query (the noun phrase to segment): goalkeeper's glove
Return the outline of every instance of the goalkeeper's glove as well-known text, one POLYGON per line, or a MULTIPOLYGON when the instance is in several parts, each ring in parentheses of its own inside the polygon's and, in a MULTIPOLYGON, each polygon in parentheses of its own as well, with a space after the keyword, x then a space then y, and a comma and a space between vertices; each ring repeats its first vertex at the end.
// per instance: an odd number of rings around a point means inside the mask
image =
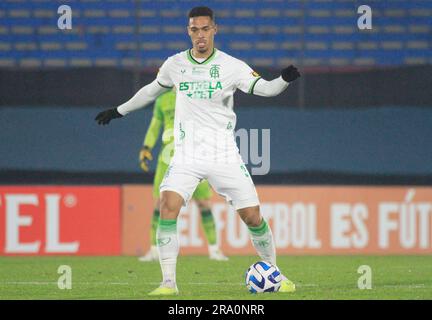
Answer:
POLYGON ((113 108, 101 112, 97 115, 95 119, 98 123, 100 126, 101 124, 104 125, 109 124, 109 122, 113 119, 123 117, 123 115, 118 112, 117 109, 118 108, 113 108))
POLYGON ((149 166, 148 162, 153 160, 153 159, 150 147, 145 146, 144 145, 140 151, 139 156, 140 165, 141 169, 145 172, 148 172, 149 170, 149 166))
POLYGON ((283 80, 289 83, 295 80, 300 77, 300 73, 298 72, 297 68, 292 65, 290 65, 282 70, 281 73, 283 80))

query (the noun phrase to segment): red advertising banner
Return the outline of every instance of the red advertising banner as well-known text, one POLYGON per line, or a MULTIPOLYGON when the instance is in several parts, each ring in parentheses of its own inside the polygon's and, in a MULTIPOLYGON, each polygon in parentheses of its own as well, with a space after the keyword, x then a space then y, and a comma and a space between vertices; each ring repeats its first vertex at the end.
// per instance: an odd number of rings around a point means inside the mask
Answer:
POLYGON ((152 186, 148 185, 128 185, 122 187, 122 253, 128 255, 134 255, 139 256, 145 254, 145 252, 150 246, 150 235, 151 221, 153 213, 153 209, 152 186))
MULTIPOLYGON (((402 187, 300 186, 258 186, 257 190, 261 201, 261 212, 271 226, 278 254, 432 254, 432 187, 402 187)), ((123 254, 136 255, 145 252, 149 246, 149 232, 153 207, 151 196, 151 186, 123 186, 123 254)), ((214 195, 212 209, 216 221, 218 238, 224 252, 228 254, 256 254, 250 242, 248 230, 235 211, 221 197, 214 195)), ((202 231, 200 213, 195 203, 190 202, 187 208, 181 212, 177 224, 181 254, 207 254, 206 240, 202 231)))
POLYGON ((0 255, 54 255, 58 254, 67 255, 117 255, 121 253, 120 246, 120 226, 121 222, 120 211, 121 187, 109 186, 0 186, 0 255))

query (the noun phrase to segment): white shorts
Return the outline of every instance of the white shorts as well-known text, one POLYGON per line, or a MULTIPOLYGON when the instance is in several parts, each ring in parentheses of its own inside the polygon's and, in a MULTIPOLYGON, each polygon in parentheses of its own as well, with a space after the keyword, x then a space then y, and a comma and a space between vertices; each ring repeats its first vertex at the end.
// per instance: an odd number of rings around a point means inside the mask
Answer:
POLYGON ((209 183, 217 193, 224 197, 236 210, 259 205, 259 199, 252 179, 243 162, 218 164, 212 163, 201 163, 187 164, 171 162, 167 170, 160 187, 160 192, 167 191, 173 191, 181 195, 184 200, 184 205, 187 205, 194 192, 196 187, 203 179, 207 179, 209 183))

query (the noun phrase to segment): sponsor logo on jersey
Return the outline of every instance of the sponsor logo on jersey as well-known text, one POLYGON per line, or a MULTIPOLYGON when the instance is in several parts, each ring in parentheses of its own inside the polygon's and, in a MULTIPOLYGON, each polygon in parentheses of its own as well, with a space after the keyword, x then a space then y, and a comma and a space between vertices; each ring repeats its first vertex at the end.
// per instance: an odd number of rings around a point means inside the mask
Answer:
POLYGON ((203 67, 193 67, 192 70, 192 75, 200 75, 204 74, 207 70, 207 68, 203 67))
POLYGON ((196 81, 194 82, 180 82, 179 87, 179 92, 184 92, 189 98, 196 99, 211 99, 214 92, 218 90, 222 90, 222 83, 219 81, 213 82, 215 81, 196 81))

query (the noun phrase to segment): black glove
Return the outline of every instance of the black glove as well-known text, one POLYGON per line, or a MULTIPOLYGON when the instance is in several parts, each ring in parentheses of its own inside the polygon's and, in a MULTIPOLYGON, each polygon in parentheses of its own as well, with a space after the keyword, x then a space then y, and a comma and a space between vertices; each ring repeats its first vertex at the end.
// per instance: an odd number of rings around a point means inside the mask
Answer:
POLYGON ((117 110, 117 108, 112 108, 114 109, 109 109, 99 113, 96 117, 95 119, 98 123, 100 125, 105 125, 109 123, 112 119, 123 117, 117 110))
POLYGON ((291 66, 285 68, 281 71, 281 75, 284 81, 288 82, 288 83, 293 81, 300 77, 300 73, 298 72, 297 68, 292 65, 289 65, 291 66))

